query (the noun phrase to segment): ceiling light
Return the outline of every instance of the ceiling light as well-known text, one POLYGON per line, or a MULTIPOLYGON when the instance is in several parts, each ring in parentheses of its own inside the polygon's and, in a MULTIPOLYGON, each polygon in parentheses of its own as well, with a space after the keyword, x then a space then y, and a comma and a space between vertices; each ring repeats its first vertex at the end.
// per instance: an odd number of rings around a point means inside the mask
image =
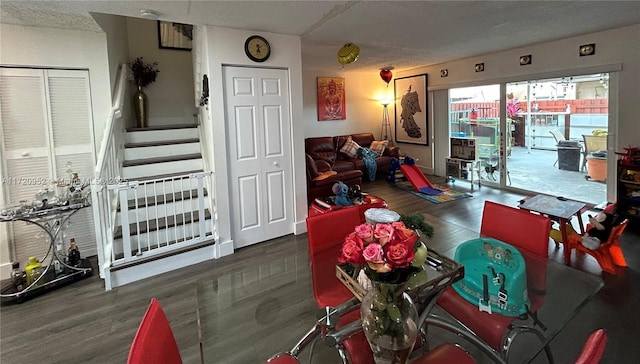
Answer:
POLYGON ((144 18, 151 19, 158 19, 160 15, 158 12, 151 10, 147 9, 143 9, 140 11, 140 15, 144 18))

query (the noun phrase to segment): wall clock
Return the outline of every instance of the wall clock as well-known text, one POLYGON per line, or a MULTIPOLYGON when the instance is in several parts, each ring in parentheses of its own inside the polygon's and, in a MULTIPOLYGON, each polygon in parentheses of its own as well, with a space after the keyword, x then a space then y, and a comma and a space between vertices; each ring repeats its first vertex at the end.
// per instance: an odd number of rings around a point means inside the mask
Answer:
POLYGON ((253 61, 258 62, 263 62, 267 60, 270 56, 271 50, 269 42, 264 38, 260 36, 256 35, 251 35, 245 42, 245 47, 244 45, 246 55, 253 61))

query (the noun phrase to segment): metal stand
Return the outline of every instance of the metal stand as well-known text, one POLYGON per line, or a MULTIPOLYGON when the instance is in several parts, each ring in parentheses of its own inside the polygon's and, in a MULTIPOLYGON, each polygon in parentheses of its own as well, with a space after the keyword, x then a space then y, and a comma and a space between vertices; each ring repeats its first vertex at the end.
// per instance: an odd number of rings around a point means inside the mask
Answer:
POLYGON ((51 258, 48 264, 43 264, 44 271, 35 281, 21 291, 16 291, 13 286, 3 287, 0 293, 0 302, 13 302, 20 303, 26 299, 57 287, 91 276, 93 269, 89 261, 82 258, 77 266, 68 265, 63 257, 58 256, 55 245, 63 227, 69 218, 81 209, 90 206, 85 198, 82 202, 70 205, 48 208, 42 210, 26 211, 19 209, 12 211, 4 209, 4 214, 0 217, 0 221, 8 222, 15 221, 21 221, 38 226, 46 233, 49 239, 49 245, 46 255, 39 261, 44 262, 51 252, 51 258), (58 273, 53 266, 59 265, 62 269, 58 273))
POLYGON ((394 144, 393 135, 391 134, 387 103, 382 105, 384 106, 383 110, 382 123, 381 135, 380 140, 388 140, 390 146, 394 146, 394 144))

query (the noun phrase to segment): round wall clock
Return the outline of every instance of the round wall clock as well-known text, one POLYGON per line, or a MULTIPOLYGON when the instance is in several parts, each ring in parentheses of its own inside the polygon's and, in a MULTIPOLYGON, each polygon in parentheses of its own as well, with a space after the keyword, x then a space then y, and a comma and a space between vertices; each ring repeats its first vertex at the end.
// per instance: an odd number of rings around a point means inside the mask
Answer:
POLYGON ((245 42, 245 47, 244 45, 246 55, 253 61, 258 62, 264 62, 269 58, 271 51, 270 45, 266 39, 260 36, 252 35, 245 42))

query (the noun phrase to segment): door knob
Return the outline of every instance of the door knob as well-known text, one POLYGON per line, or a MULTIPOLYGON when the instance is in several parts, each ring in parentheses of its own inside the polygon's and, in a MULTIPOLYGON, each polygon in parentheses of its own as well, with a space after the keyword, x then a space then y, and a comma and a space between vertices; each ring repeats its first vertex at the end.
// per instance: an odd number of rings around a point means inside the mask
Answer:
POLYGON ((273 165, 277 167, 278 165, 279 167, 279 164, 276 160, 275 162, 274 160, 273 165))
POLYGON ((31 154, 28 152, 22 152, 21 156, 22 155, 23 157, 27 157, 31 154))

